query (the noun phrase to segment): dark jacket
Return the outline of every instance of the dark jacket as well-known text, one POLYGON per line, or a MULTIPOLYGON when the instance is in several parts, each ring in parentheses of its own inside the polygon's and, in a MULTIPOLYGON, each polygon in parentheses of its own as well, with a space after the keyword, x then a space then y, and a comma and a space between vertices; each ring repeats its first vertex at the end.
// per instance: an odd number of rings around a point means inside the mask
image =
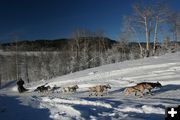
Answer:
POLYGON ((17 85, 19 86, 23 86, 24 85, 24 81, 21 79, 17 81, 17 85))
POLYGON ((27 91, 27 89, 23 87, 24 83, 24 81, 20 78, 17 82, 18 89, 19 93, 21 93, 27 91))

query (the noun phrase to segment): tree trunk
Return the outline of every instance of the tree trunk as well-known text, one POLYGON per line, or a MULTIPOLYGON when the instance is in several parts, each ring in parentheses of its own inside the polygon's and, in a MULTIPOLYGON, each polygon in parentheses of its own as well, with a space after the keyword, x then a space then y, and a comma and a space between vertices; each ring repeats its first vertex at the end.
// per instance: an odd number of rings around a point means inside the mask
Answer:
POLYGON ((19 65, 18 58, 18 50, 17 39, 16 41, 16 80, 20 79, 19 78, 19 68, 17 67, 19 67, 18 63, 19 65))
POLYGON ((175 36, 175 41, 174 39, 175 45, 174 44, 175 47, 175 51, 177 49, 177 45, 178 37, 178 33, 177 26, 179 25, 175 24, 175 31, 174 36, 175 34, 174 38, 175 36))
POLYGON ((29 73, 28 66, 28 62, 27 58, 28 60, 27 55, 25 52, 25 64, 26 76, 27 82, 30 83, 29 76, 28 71, 29 73))
POLYGON ((1 73, 0 76, 0 89, 1 87, 1 79, 2 81, 1 77, 1 73))
POLYGON ((148 30, 147 17, 144 17, 144 22, 145 20, 144 24, 145 22, 145 27, 146 41, 146 57, 149 57, 149 52, 150 48, 149 43, 150 45, 150 37, 149 39, 150 32, 148 30))
POLYGON ((159 19, 157 15, 156 17, 156 21, 155 28, 154 39, 153 52, 153 56, 156 52, 157 44, 157 37, 158 25, 159 19))
POLYGON ((143 59, 144 55, 144 51, 142 46, 139 41, 138 43, 140 50, 140 55, 143 59))

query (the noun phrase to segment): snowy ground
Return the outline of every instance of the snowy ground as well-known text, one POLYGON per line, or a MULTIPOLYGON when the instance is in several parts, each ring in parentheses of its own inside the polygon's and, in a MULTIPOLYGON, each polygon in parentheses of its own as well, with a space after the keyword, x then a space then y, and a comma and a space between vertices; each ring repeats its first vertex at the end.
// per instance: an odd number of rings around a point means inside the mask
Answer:
POLYGON ((138 60, 128 61, 120 63, 107 65, 79 72, 74 73, 67 75, 55 78, 48 81, 41 81, 37 83, 32 83, 25 86, 30 89, 28 93, 19 94, 16 87, 12 85, 0 90, 0 117, 3 120, 38 120, 36 119, 49 120, 51 119, 56 120, 163 120, 165 112, 165 107, 170 106, 176 106, 180 104, 180 53, 174 53, 158 57, 154 57, 138 60), (162 88, 153 90, 154 95, 146 95, 142 98, 132 95, 128 96, 124 96, 123 92, 125 87, 135 85, 135 84, 144 81, 155 82, 159 81, 163 86, 162 88), (45 94, 32 92, 38 86, 43 84, 48 83, 51 87, 55 85, 61 87, 78 84, 79 88, 76 93, 62 93, 61 91, 58 93, 49 93, 45 94), (110 84, 112 88, 109 92, 109 94, 101 97, 97 97, 93 96, 89 97, 88 87, 99 84, 106 84, 106 82, 110 84))

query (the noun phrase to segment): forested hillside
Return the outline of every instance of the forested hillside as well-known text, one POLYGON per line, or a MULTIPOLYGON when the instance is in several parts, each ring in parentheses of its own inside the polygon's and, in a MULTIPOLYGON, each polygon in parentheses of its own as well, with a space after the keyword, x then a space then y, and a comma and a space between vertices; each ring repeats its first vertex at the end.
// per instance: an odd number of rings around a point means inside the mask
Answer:
MULTIPOLYGON (((52 40, 22 41, 15 43, 7 43, 1 45, 0 60, 1 67, 0 71, 1 75, 1 82, 7 82, 13 80, 15 80, 20 77, 29 82, 34 81, 38 81, 44 79, 50 79, 50 78, 70 73, 107 64, 120 62, 125 60, 136 59, 141 58, 146 56, 141 56, 139 46, 137 42, 116 41, 101 37, 78 37, 80 38, 72 39, 52 40)), ((175 43, 168 41, 170 42, 166 42, 160 43, 157 49, 156 55, 160 55, 164 54, 168 52, 173 52, 178 51, 179 48, 174 47, 175 43)), ((144 46, 145 46, 145 43, 140 43, 144 46)), ((153 44, 151 44, 151 49, 153 48, 153 44)), ((175 44, 179 46, 179 43, 175 44)))

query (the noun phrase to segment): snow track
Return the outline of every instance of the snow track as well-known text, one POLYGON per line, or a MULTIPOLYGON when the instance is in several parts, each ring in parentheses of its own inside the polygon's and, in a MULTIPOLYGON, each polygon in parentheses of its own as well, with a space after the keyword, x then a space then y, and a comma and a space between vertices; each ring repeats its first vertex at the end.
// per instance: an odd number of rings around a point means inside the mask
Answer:
POLYGON ((41 101, 40 106, 40 108, 46 108, 50 110, 50 118, 54 119, 55 120, 70 119, 80 119, 81 113, 77 110, 75 110, 72 106, 68 105, 61 104, 51 101, 47 102, 41 101))
POLYGON ((97 107, 111 108, 113 107, 109 104, 101 102, 96 101, 92 102, 94 101, 82 100, 77 100, 57 98, 44 97, 40 98, 42 99, 40 103, 41 103, 40 106, 42 108, 47 108, 49 109, 51 114, 50 117, 56 120, 57 118, 57 120, 72 118, 77 119, 79 120, 84 118, 79 117, 81 116, 81 113, 77 110, 73 108, 73 105, 84 106, 84 105, 87 106, 93 106, 99 108, 97 107))
POLYGON ((68 99, 55 98, 51 99, 49 97, 45 97, 41 99, 43 100, 41 101, 46 102, 52 102, 60 104, 72 104, 85 105, 98 106, 107 108, 111 108, 113 107, 109 104, 108 104, 101 102, 96 101, 96 102, 89 101, 85 100, 81 99, 83 100, 68 99))

